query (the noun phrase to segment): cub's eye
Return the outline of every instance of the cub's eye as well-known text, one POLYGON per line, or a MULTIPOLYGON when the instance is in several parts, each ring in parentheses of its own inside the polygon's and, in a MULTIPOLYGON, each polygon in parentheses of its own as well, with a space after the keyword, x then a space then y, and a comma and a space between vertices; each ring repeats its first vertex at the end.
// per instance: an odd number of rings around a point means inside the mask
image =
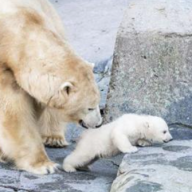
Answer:
POLYGON ((95 109, 93 108, 89 108, 88 111, 93 111, 95 109))
POLYGON ((163 131, 163 134, 166 134, 167 132, 168 131, 163 131))

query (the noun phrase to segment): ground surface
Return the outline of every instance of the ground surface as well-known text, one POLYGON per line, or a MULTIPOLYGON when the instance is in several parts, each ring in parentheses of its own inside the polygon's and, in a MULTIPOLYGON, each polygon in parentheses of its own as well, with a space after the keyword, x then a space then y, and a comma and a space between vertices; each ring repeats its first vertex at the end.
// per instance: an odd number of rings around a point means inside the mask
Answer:
MULTIPOLYGON (((113 0, 75 0, 71 1, 67 0, 51 0, 61 16, 62 20, 64 21, 66 34, 71 44, 80 55, 89 61, 97 64, 94 70, 96 75, 96 79, 101 89, 102 95, 101 107, 103 108, 105 104, 110 74, 110 69, 115 41, 116 34, 127 2, 126 0, 121 0, 117 1, 113 0)), ((121 162, 122 157, 121 155, 111 159, 101 160, 93 165, 91 172, 80 172, 72 174, 61 172, 52 175, 42 176, 37 176, 21 171, 17 171, 10 165, 0 164, 0 192, 11 192, 15 191, 24 192, 28 191, 33 192, 86 192, 105 192, 109 191, 112 182, 115 178, 118 167, 117 165, 121 162)), ((50 158, 61 164, 65 156, 71 151, 75 144, 73 144, 66 149, 46 149, 50 158)), ((70 125, 68 133, 68 140, 73 142, 82 130, 82 129, 70 125)))
POLYGON ((174 138, 180 140, 175 140, 166 144, 162 145, 158 145, 150 147, 140 148, 138 153, 125 155, 121 163, 118 173, 118 175, 113 184, 110 192, 168 192, 191 192, 192 186, 191 182, 192 176, 192 137, 192 130, 184 128, 183 131, 180 127, 179 129, 174 129, 174 138), (188 134, 185 133, 188 132, 188 134))
MULTIPOLYGON (((14 168, 10 165, 6 165, 0 164, 0 192, 11 192, 15 191, 24 192, 30 191, 31 192, 87 192, 105 192, 109 191, 112 182, 115 178, 118 166, 116 164, 120 163, 121 156, 116 156, 113 160, 109 159, 99 161, 93 165, 90 172, 66 173, 62 171, 58 171, 57 173, 51 175, 39 176, 28 173, 21 171, 14 170, 14 168)), ((48 149, 47 152, 51 159, 58 163, 62 164, 63 158, 72 150, 73 146, 71 146, 67 149, 48 149)))
MULTIPOLYGON (((106 192, 110 191, 111 185, 116 176, 119 163, 124 167, 119 170, 124 170, 125 166, 125 173, 127 173, 127 169, 133 169, 139 165, 143 167, 148 164, 146 162, 151 158, 158 167, 153 169, 157 171, 159 166, 163 170, 167 170, 167 165, 165 161, 171 151, 175 152, 170 155, 176 158, 179 157, 176 165, 177 169, 182 170, 183 177, 182 182, 185 183, 189 177, 192 178, 191 167, 192 159, 191 152, 187 149, 191 150, 192 142, 190 139, 192 138, 192 130, 187 128, 175 127, 170 129, 175 140, 180 140, 171 142, 163 146, 156 148, 153 147, 140 149, 139 153, 131 155, 125 157, 122 163, 121 162, 123 155, 119 155, 115 157, 108 159, 99 160, 91 167, 91 171, 89 172, 66 173, 61 171, 51 175, 39 176, 24 172, 15 170, 11 165, 0 164, 0 192, 12 192, 16 191, 21 192, 88 192, 106 192), (147 155, 155 152, 156 158, 147 155), (165 150, 166 156, 162 156, 162 150, 165 150), (133 159, 137 157, 137 163, 133 159)), ((63 159, 74 147, 74 143, 66 149, 46 149, 50 158, 58 163, 62 164, 63 159)), ((128 182, 128 176, 132 176, 126 174, 125 181, 122 185, 123 179, 116 179, 113 185, 113 192, 121 192, 122 186, 126 189, 128 182)), ((145 184, 144 178, 141 183, 132 188, 133 192, 146 192, 143 187, 143 183, 145 184)), ((152 192, 156 192, 160 188, 154 188, 158 185, 153 186, 154 182, 150 181, 144 186, 152 192)), ((165 179, 162 173, 155 172, 159 176, 155 183, 163 183, 165 179)), ((148 167, 144 170, 138 167, 137 172, 142 175, 148 174, 148 167)), ((173 173, 173 182, 175 177, 181 178, 180 176, 181 172, 179 171, 173 173)), ((154 179, 151 175, 147 180, 154 179)), ((68 138, 74 140, 75 136, 68 138)), ((74 130, 73 135, 78 134, 74 130)), ((70 136, 72 132, 68 132, 68 136, 70 136)), ((186 188, 181 188, 180 192, 186 188)), ((170 190, 165 192, 171 192, 170 190)), ((184 192, 190 192, 189 190, 184 192)))

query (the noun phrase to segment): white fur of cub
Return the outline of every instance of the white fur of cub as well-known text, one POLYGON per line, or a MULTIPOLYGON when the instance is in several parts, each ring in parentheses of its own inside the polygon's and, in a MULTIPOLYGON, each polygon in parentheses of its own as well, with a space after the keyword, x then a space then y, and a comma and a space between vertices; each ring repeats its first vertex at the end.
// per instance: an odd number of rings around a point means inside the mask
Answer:
POLYGON ((125 114, 114 122, 104 125, 98 129, 90 129, 84 132, 81 137, 77 145, 75 150, 68 156, 64 159, 63 167, 66 172, 73 172, 80 168, 86 168, 90 164, 96 159, 102 157, 109 157, 115 155, 120 152, 125 153, 135 153, 138 149, 134 145, 145 146, 150 145, 153 143, 162 143, 170 141, 172 137, 169 131, 166 122, 162 118, 154 116, 139 115, 133 114, 125 114))

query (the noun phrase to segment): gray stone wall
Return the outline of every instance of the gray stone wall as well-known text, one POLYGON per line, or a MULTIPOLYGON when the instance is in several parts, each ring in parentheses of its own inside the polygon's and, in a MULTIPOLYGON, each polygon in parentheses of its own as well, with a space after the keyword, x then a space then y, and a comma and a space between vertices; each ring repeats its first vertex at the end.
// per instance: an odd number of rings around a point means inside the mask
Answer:
POLYGON ((106 112, 106 121, 110 121, 124 113, 144 113, 161 116, 167 120, 169 124, 173 124, 184 125, 190 127, 192 124, 192 40, 192 1, 184 0, 161 0, 157 1, 149 0, 132 0, 129 4, 118 32, 115 49, 111 80, 106 112))

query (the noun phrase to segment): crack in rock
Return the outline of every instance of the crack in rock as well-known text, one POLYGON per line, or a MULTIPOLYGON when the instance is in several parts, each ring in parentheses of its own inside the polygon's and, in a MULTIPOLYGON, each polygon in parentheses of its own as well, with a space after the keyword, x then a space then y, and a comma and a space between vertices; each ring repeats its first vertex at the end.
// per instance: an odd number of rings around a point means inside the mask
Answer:
POLYGON ((8 186, 0 185, 0 187, 7 189, 10 189, 14 191, 15 192, 21 191, 24 192, 36 192, 33 190, 29 190, 16 187, 12 186, 8 186))
POLYGON ((192 129, 192 125, 186 124, 179 122, 174 122, 176 123, 171 123, 167 125, 170 126, 178 126, 192 129))

